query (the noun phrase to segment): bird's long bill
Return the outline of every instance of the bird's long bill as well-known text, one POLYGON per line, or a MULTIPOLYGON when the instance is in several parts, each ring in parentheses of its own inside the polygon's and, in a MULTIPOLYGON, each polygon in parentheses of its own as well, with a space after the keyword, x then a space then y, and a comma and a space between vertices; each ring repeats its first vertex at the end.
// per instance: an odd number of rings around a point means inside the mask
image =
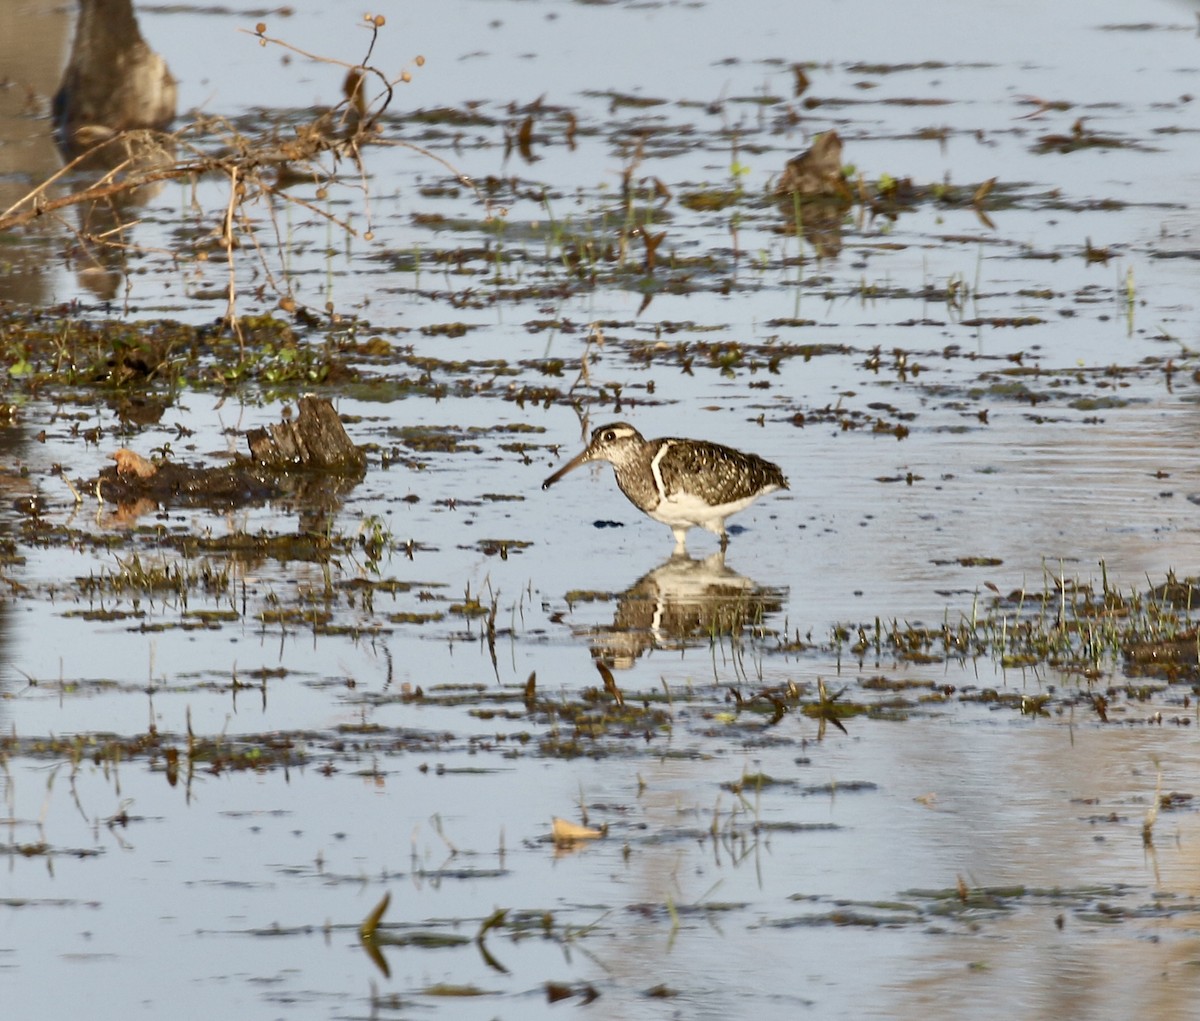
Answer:
POLYGON ((546 479, 542 484, 542 490, 547 489, 569 472, 587 462, 588 458, 588 450, 585 450, 569 461, 558 470, 546 479))

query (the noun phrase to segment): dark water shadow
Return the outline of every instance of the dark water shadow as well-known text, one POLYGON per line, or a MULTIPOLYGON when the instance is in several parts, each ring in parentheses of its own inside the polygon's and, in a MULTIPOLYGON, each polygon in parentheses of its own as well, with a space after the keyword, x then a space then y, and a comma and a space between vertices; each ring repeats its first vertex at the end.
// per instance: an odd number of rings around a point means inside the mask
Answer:
MULTIPOLYGON (((62 163, 51 133, 39 119, 43 120, 65 59, 70 25, 67 9, 48 9, 32 3, 0 3, 0 66, 8 88, 0 89, 0 158, 4 162, 0 176, 0 212, 8 209, 60 169, 62 163)), ((19 243, 6 246, 6 271, 0 275, 0 299, 38 306, 50 298, 48 265, 53 263, 60 245, 58 232, 47 229, 28 229, 19 243)))
MULTIPOLYGON (((20 585, 19 577, 25 573, 23 569, 24 558, 20 555, 19 546, 22 535, 22 516, 36 520, 41 501, 34 485, 17 471, 0 472, 0 556, 0 575, 14 588, 20 585)), ((0 603, 0 721, 6 721, 8 698, 28 681, 14 669, 14 655, 12 647, 16 639, 15 605, 13 599, 6 599, 0 603)), ((27 430, 14 423, 0 423, 0 457, 5 465, 21 464, 28 455, 26 451, 29 441, 27 430)))

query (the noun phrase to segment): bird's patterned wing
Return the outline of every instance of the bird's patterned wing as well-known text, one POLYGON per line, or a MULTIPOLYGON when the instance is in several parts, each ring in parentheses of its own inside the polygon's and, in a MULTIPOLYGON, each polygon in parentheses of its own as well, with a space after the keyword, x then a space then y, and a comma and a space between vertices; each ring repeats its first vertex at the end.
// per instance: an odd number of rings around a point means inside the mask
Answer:
POLYGON ((699 497, 711 506, 737 501, 756 495, 771 486, 785 488, 786 480, 777 466, 757 456, 719 445, 672 439, 658 462, 657 468, 668 492, 683 492, 699 497))

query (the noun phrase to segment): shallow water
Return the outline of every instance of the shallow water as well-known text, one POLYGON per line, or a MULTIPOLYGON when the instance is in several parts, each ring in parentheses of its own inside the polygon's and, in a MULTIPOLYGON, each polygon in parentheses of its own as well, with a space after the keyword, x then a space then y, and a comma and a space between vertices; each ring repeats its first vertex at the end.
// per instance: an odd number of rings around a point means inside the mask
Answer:
MULTIPOLYGON (((374 60, 416 76, 398 89, 384 137, 421 144, 494 193, 499 221, 441 164, 402 146, 366 152, 374 242, 348 238, 301 209, 279 212, 287 256, 266 261, 314 309, 331 302, 344 330, 389 341, 394 358, 354 356, 368 380, 331 391, 355 441, 403 453, 389 468, 373 450, 367 476, 329 518, 285 502, 227 513, 175 508, 134 519, 71 497, 52 469, 89 479, 120 444, 209 460, 241 445, 245 429, 279 419, 279 400, 266 388, 183 390, 156 423, 125 431, 112 404, 29 396, 10 380, 22 417, 8 434, 3 525, 17 556, 4 565, 0 724, 7 838, 0 898, 0 988, 13 1015, 161 1016, 166 1010, 264 1017, 537 1017, 562 1013, 546 989, 607 1016, 924 1017, 1071 1017, 1186 1016, 1197 992, 1194 689, 1137 679, 1119 656, 1087 680, 1069 665, 1007 666, 991 655, 906 658, 885 644, 852 651, 854 629, 968 621, 994 593, 1053 591, 1063 580, 1134 593, 1197 567, 1196 400, 1196 22, 1188 5, 927 4, 918 18, 897 5, 853 0, 799 13, 794 5, 571 4, 467 1, 390 11, 374 60), (570 385, 589 358, 578 393, 590 425, 625 418, 648 435, 709 436, 778 461, 792 484, 741 515, 722 569, 712 535, 692 533, 692 562, 671 561, 671 535, 626 504, 603 466, 539 489, 587 433, 567 400, 517 396, 570 385), (861 174, 966 189, 998 177, 983 220, 969 201, 921 199, 893 216, 852 210, 829 259, 799 241, 765 191, 790 157, 834 126, 861 174), (623 225, 622 171, 664 185, 671 198, 634 201, 639 224, 666 234, 654 273, 567 273, 565 239, 612 239, 623 225), (170 536, 368 534, 375 522, 395 540, 378 565, 359 548, 309 560, 180 553, 170 536), (145 564, 235 566, 225 586, 187 595, 88 594, 76 579, 119 574, 135 552, 145 564), (812 700, 819 681, 873 711, 835 725, 794 710, 777 722, 736 697, 794 682, 812 700), (549 840, 552 815, 608 827, 605 838, 563 854, 549 840), (1069 136, 1078 118, 1112 145, 1038 153, 1042 135, 1069 136), (383 966, 360 946, 357 928, 385 894, 383 966), (741 184, 734 211, 693 211, 679 197, 741 184), (175 774, 150 736, 185 756, 190 734, 207 748, 193 775, 175 774), (10 505, 34 489, 44 495, 55 540, 10 505), (593 655, 608 659, 632 714, 605 703, 593 655), (505 146, 538 98, 531 158, 505 146), (467 939, 447 948, 389 944, 412 930, 467 939), (683 641, 661 623, 673 613, 702 620, 683 641), (793 63, 805 63, 811 89, 795 97, 793 63), (1143 843, 1143 824, 1159 793, 1169 797, 1143 843), (479 926, 499 908, 511 914, 482 940, 479 926), (416 117, 442 106, 472 119, 416 117), (299 603, 312 619, 271 616, 299 603), (1107 697, 1107 724, 1088 699, 1107 697)), ((193 259, 226 193, 209 178, 195 189, 167 186, 142 209, 128 260, 94 265, 53 225, 6 237, 0 297, 21 307, 65 303, 71 318, 216 320, 225 263, 193 259)), ((356 19, 304 2, 290 16, 160 4, 138 9, 143 32, 180 79, 181 107, 286 128, 336 97, 341 73, 238 33, 257 22, 301 49, 357 61, 368 37, 356 19)), ((55 60, 12 63, 36 100, 0 106, 0 206, 58 166, 44 111, 68 45, 68 22, 49 4, 7 11, 55 60)), ((363 198, 345 167, 327 207, 364 226, 363 198)), ((242 264, 241 311, 271 310, 261 270, 242 264)))

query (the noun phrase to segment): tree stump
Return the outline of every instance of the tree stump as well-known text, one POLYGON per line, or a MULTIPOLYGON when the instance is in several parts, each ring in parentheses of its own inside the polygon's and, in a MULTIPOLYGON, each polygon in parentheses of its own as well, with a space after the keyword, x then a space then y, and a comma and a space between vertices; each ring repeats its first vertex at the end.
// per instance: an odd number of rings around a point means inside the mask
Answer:
POLYGON ((330 401, 324 398, 305 396, 298 401, 299 414, 295 420, 288 419, 263 429, 250 430, 247 437, 252 459, 257 463, 280 470, 294 469, 323 470, 346 474, 361 473, 365 467, 365 456, 351 441, 330 401))

